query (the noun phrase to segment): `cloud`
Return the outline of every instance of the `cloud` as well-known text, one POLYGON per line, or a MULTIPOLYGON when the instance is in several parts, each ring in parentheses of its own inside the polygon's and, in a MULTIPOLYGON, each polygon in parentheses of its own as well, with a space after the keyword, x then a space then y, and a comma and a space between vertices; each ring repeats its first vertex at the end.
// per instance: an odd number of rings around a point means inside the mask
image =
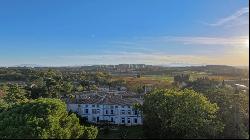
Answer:
POLYGON ((249 24, 249 9, 248 7, 244 7, 237 11, 233 14, 227 17, 222 18, 217 21, 214 23, 205 23, 204 21, 204 24, 211 26, 220 26, 227 25, 228 27, 237 26, 235 25, 240 25, 249 24))
POLYGON ((249 38, 248 36, 242 36, 222 37, 216 37, 196 36, 160 36, 158 37, 145 37, 134 41, 128 42, 125 43, 127 44, 116 42, 114 45, 117 47, 121 48, 137 50, 146 51, 155 51, 154 46, 169 46, 169 44, 174 43, 175 43, 181 46, 179 47, 183 47, 186 45, 199 45, 199 47, 205 46, 203 47, 212 46, 217 46, 215 47, 221 46, 225 46, 229 47, 236 46, 245 46, 246 44, 245 42, 250 39, 249 38))
MULTIPOLYGON (((7 64, 10 65, 14 65, 30 63, 34 63, 45 66, 71 66, 90 65, 103 64, 107 65, 112 64, 138 64, 161 65, 171 65, 175 64, 180 65, 206 65, 210 64, 227 65, 248 65, 249 63, 248 56, 246 55, 242 55, 238 56, 237 54, 223 55, 212 57, 208 55, 177 55, 159 54, 131 53, 119 52, 121 53, 105 54, 98 55, 96 54, 89 54, 75 55, 53 56, 47 57, 46 59, 40 60, 35 60, 35 61, 31 59, 19 61, 13 61, 7 64)), ((5 60, 0 60, 0 64, 4 64, 5 60)))
POLYGON ((50 60, 58 62, 56 64, 62 63, 62 64, 67 62, 70 64, 108 64, 131 63, 137 63, 154 64, 154 65, 175 63, 202 64, 227 64, 231 65, 240 64, 247 64, 248 48, 243 46, 247 45, 244 43, 250 38, 247 36, 236 36, 220 37, 216 36, 212 37, 208 36, 159 36, 157 37, 143 37, 135 39, 127 40, 122 40, 110 41, 104 45, 109 46, 93 54, 75 54, 62 56, 58 56, 50 60))
POLYGON ((248 64, 248 57, 247 55, 243 55, 239 56, 238 54, 222 55, 213 56, 209 55, 177 55, 173 54, 173 55, 161 53, 155 53, 151 54, 143 53, 136 53, 120 52, 116 52, 112 54, 103 54, 99 55, 95 54, 71 55, 59 56, 54 56, 49 60, 56 62, 57 65, 77 65, 90 64, 88 65, 97 64, 106 64, 104 65, 113 64, 120 64, 124 63, 131 64, 143 64, 158 65, 179 64, 184 64, 182 65, 189 64, 199 65, 212 64, 216 64, 237 65, 244 65, 248 64))
POLYGON ((201 56, 183 55, 174 55, 158 54, 160 53, 155 54, 135 53, 118 52, 113 54, 92 55, 79 55, 63 56, 59 56, 54 59, 60 59, 65 62, 64 60, 65 60, 78 63, 79 62, 91 64, 97 64, 95 63, 104 64, 112 64, 129 63, 133 63, 137 64, 140 63, 157 65, 160 64, 180 63, 196 63, 194 64, 201 63, 200 59, 201 60, 206 60, 211 59, 205 56, 201 56))
POLYGON ((193 37, 183 36, 181 37, 163 37, 162 40, 166 42, 176 42, 181 44, 190 45, 213 45, 217 46, 217 47, 222 45, 225 46, 244 46, 246 41, 247 39, 248 41, 248 36, 229 37, 201 37, 203 36, 193 37))

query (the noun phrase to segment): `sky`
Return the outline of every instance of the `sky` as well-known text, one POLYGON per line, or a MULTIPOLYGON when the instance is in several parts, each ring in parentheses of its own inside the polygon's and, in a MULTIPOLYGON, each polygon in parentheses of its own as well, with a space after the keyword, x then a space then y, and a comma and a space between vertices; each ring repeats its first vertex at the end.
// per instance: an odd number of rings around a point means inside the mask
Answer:
POLYGON ((221 65, 230 65, 239 66, 248 65, 249 61, 249 5, 248 0, 21 0, 0 0, 0 66, 10 66, 24 64, 35 64, 45 66, 72 66, 102 64, 132 64, 171 65, 177 64, 184 65, 206 65, 210 64, 221 65))

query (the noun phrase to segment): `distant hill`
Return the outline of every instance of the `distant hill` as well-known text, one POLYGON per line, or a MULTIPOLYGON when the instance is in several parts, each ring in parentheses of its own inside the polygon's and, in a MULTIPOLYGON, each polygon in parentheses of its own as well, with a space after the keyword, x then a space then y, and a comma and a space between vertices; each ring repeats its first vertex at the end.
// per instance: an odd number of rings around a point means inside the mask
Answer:
POLYGON ((42 65, 32 64, 22 64, 13 66, 11 67, 44 67, 42 65))
POLYGON ((235 66, 236 68, 245 69, 249 69, 249 66, 235 66))

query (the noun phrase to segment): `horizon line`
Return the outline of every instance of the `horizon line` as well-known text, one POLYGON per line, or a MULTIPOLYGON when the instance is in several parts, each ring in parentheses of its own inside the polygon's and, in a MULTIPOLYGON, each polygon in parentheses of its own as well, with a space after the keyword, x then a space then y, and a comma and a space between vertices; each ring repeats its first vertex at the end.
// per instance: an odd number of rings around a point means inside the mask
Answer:
POLYGON ((249 67, 249 65, 234 65, 218 64, 187 64, 179 63, 163 64, 145 64, 141 63, 143 64, 125 63, 122 63, 118 64, 91 64, 75 65, 63 65, 59 66, 53 65, 55 66, 51 65, 50 66, 48 65, 30 64, 24 64, 8 66, 0 66, 0 68, 9 68, 13 67, 22 68, 43 68, 50 67, 48 68, 58 67, 56 68, 63 67, 78 67, 95 66, 110 66, 127 65, 138 65, 153 66, 170 67, 182 67, 203 66, 223 66, 240 67, 249 67), (28 66, 30 65, 35 65, 33 66, 28 66))

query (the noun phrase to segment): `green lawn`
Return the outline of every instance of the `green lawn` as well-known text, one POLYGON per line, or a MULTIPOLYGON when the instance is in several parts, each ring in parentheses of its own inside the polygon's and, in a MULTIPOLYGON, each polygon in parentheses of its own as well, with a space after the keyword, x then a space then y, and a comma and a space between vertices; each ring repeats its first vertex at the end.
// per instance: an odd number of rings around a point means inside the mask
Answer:
POLYGON ((142 139, 143 137, 143 133, 142 126, 118 126, 113 129, 111 129, 105 133, 105 130, 100 130, 99 128, 99 132, 97 138, 98 139, 122 139, 122 137, 125 139, 142 139))

